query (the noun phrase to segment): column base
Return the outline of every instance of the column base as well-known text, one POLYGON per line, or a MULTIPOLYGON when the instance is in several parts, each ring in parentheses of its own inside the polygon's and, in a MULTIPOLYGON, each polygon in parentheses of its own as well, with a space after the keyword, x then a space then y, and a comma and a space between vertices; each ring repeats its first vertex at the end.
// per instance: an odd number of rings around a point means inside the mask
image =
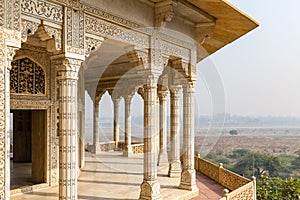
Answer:
POLYGON ((118 141, 114 141, 115 143, 115 147, 114 151, 119 151, 120 150, 118 146, 119 146, 119 142, 118 141))
POLYGON ((99 143, 98 145, 89 145, 88 147, 88 151, 89 151, 94 154, 99 154, 101 151, 99 143))
POLYGON ((132 146, 130 145, 126 147, 125 148, 123 151, 123 156, 128 157, 132 157, 133 155, 132 146))
POLYGON ((140 187, 141 188, 140 195, 139 199, 142 200, 161 200, 162 198, 160 190, 160 186, 157 180, 155 181, 146 181, 144 180, 140 187))
POLYGON ((181 174, 181 181, 179 187, 179 188, 192 191, 198 190, 198 188, 196 184, 196 175, 195 170, 190 169, 188 170, 183 170, 181 174))
POLYGON ((160 166, 169 164, 168 159, 168 155, 166 151, 164 152, 160 152, 158 156, 158 161, 157 165, 160 166))
POLYGON ((169 165, 169 167, 168 176, 172 178, 176 178, 181 177, 181 171, 182 173, 181 164, 180 160, 177 161, 172 161, 169 165))

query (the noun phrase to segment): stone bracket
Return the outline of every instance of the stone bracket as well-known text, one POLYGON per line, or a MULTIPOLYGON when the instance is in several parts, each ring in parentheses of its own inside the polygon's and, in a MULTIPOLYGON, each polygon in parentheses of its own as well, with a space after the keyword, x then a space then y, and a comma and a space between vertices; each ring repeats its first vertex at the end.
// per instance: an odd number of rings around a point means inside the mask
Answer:
POLYGON ((173 10, 173 5, 174 7, 177 3, 174 1, 170 0, 166 0, 155 4, 155 27, 159 28, 163 28, 165 27, 167 22, 170 22, 173 18, 175 14, 173 10))

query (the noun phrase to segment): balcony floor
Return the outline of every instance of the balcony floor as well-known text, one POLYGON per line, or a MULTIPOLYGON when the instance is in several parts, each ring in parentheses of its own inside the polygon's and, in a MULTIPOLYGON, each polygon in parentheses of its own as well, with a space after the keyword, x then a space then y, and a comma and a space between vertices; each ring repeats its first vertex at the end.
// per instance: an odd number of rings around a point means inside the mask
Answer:
MULTIPOLYGON (((80 175, 78 182, 78 199, 92 200, 101 199, 105 200, 120 199, 138 199, 140 189, 140 185, 143 179, 143 155, 136 155, 131 158, 122 157, 122 152, 103 152, 98 155, 94 155, 86 152, 86 165, 80 175)), ((188 197, 194 193, 185 190, 181 190, 177 188, 180 182, 180 178, 167 178, 168 166, 160 166, 158 169, 158 180, 161 186, 161 192, 164 199, 171 199, 169 200, 181 199, 178 197, 185 197, 185 199, 189 199, 188 197)), ((206 177, 200 174, 197 174, 197 184, 200 191, 198 197, 192 199, 199 199, 203 200, 208 199, 219 199, 222 194, 223 187, 206 177)), ((50 188, 42 189, 31 193, 11 196, 11 200, 41 200, 39 199, 48 200, 57 200, 58 194, 58 187, 52 187, 50 188)))

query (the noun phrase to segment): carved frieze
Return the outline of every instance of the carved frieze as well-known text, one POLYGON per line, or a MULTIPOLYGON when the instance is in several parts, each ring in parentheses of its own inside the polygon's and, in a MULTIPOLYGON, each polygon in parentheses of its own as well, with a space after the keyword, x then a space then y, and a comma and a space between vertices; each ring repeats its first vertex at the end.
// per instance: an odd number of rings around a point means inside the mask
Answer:
POLYGON ((183 38, 178 38, 183 36, 179 33, 175 32, 171 30, 166 30, 166 33, 160 32, 158 33, 160 38, 164 41, 175 44, 177 45, 185 48, 188 49, 194 48, 196 44, 194 43, 197 42, 193 40, 193 39, 186 36, 185 37, 184 35, 185 39, 184 41, 183 38), (173 36, 177 34, 180 34, 176 36, 178 37, 173 36))
POLYGON ((32 100, 23 100, 11 99, 11 109, 48 109, 51 104, 51 101, 49 100, 40 100, 36 101, 32 100))
POLYGON ((163 54, 174 56, 181 58, 185 59, 183 60, 189 61, 190 59, 190 50, 168 42, 162 41, 161 42, 161 47, 163 54))
POLYGON ((122 27, 105 21, 95 17, 90 16, 86 16, 85 25, 85 29, 87 33, 94 34, 100 36, 114 39, 126 42, 137 46, 143 48, 148 48, 149 46, 149 36, 146 35, 135 31, 132 31, 128 29, 122 27))
POLYGON ((48 1, 38 0, 21 0, 21 10, 22 12, 30 15, 37 16, 38 18, 42 18, 58 23, 62 23, 63 21, 63 7, 59 5, 52 3, 48 1))
POLYGON ((82 8, 84 12, 98 17, 112 22, 129 28, 136 29, 140 28, 143 26, 141 25, 136 23, 128 20, 119 16, 114 15, 108 12, 92 6, 86 4, 82 4, 82 8))

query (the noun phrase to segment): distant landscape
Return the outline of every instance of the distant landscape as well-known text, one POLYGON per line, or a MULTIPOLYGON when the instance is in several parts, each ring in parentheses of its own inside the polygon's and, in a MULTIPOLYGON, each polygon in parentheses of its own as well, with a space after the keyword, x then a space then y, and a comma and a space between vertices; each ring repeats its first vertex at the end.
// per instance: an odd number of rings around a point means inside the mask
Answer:
MULTIPOLYGON (((228 115, 218 115, 213 118, 209 116, 202 116, 195 119, 195 154, 208 160, 215 164, 223 163, 224 167, 241 175, 249 178, 253 176, 257 177, 257 193, 258 199, 274 199, 273 195, 281 197, 287 194, 292 195, 293 198, 288 197, 288 199, 292 199, 298 195, 300 190, 300 145, 300 118, 288 117, 255 117, 228 115), (268 193, 265 192, 270 190, 270 185, 272 185, 272 192, 268 193)), ((100 141, 111 141, 113 138, 113 120, 109 118, 100 118, 100 141)), ((143 141, 143 117, 132 117, 132 141, 135 142, 143 141)), ((91 144, 93 128, 92 120, 87 120, 86 125, 86 142, 91 144)), ((120 118, 120 139, 124 140, 124 120, 120 118)), ((182 128, 181 130, 181 138, 182 136, 182 128)), ((170 148, 168 143, 168 150, 170 148)))

